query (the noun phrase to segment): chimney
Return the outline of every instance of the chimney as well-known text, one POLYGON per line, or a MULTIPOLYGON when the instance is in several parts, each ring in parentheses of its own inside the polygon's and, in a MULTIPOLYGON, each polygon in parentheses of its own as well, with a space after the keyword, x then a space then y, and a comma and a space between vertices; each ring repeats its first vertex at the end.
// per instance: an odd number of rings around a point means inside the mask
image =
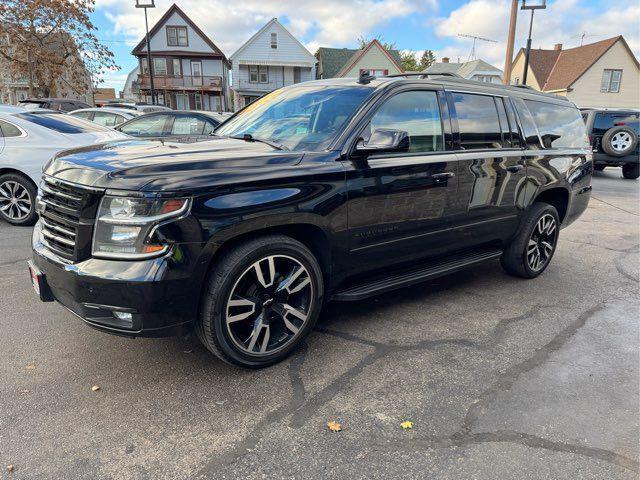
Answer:
POLYGON ((450 61, 449 57, 443 57, 442 59, 442 63, 449 63, 449 59, 450 61))
POLYGON ((560 43, 554 45, 554 50, 557 51, 561 51, 562 49, 562 44, 560 43))

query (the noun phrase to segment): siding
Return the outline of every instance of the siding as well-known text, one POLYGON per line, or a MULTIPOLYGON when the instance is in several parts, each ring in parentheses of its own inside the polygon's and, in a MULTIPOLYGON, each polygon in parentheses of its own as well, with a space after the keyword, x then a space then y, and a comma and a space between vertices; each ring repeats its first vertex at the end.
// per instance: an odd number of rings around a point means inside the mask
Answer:
POLYGON ((389 70, 389 74, 397 74, 402 73, 389 59, 378 47, 374 46, 353 65, 342 77, 359 77, 361 69, 389 70))
MULTIPOLYGON (((151 52, 161 50, 187 50, 197 52, 212 52, 211 48, 188 24, 177 12, 174 12, 156 34, 152 36, 150 40, 151 48, 151 52), (167 42, 166 25, 175 26, 186 26, 188 33, 188 47, 180 46, 168 46, 167 42)), ((146 43, 143 47, 143 51, 146 51, 146 43)))
MULTIPOLYGON (((514 63, 512 68, 511 79, 510 83, 515 84, 516 77, 520 78, 518 83, 523 84, 524 68, 524 55, 519 55, 514 63)), ((528 69, 527 80, 527 84, 533 88, 540 91, 541 87, 538 83, 532 70, 530 65, 528 69)))
POLYGON ((573 91, 567 92, 567 97, 579 106, 617 107, 640 108, 640 70, 631 57, 627 50, 619 40, 581 77, 572 85, 573 91), (622 69, 620 93, 600 93, 601 82, 604 69, 622 69))

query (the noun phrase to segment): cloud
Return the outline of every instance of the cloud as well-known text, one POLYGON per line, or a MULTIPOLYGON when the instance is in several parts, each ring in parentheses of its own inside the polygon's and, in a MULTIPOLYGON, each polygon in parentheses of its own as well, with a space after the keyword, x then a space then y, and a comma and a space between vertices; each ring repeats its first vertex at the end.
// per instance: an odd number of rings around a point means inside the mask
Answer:
MULTIPOLYGON (((637 56, 640 48, 640 36, 637 26, 637 20, 640 16, 640 7, 636 0, 619 0, 615 2, 604 2, 595 8, 589 7, 577 0, 557 0, 549 3, 546 10, 539 10, 535 13, 532 40, 532 48, 552 48, 555 43, 562 43, 564 48, 579 46, 581 41, 580 34, 586 31, 585 44, 623 34, 637 56)), ((459 33, 471 34, 495 40, 497 43, 476 41, 476 56, 503 69, 511 2, 507 0, 471 0, 443 17, 432 20, 428 23, 434 26, 436 35, 448 41, 448 45, 438 52, 440 56, 448 56, 454 61, 468 59, 472 46, 472 40, 458 37, 459 33)), ((515 52, 526 44, 530 16, 530 12, 519 10, 516 37, 515 52)))

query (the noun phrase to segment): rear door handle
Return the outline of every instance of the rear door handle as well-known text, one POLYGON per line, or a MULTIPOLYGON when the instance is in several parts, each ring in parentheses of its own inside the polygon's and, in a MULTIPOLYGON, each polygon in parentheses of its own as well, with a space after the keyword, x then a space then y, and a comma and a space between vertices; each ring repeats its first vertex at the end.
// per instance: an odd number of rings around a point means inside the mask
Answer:
POLYGON ((439 182, 445 181, 455 176, 455 172, 443 172, 445 173, 441 173, 433 174, 432 177, 434 181, 439 182))
POLYGON ((510 172, 514 173, 518 172, 524 168, 523 165, 517 164, 518 165, 513 165, 506 167, 506 170, 510 172))

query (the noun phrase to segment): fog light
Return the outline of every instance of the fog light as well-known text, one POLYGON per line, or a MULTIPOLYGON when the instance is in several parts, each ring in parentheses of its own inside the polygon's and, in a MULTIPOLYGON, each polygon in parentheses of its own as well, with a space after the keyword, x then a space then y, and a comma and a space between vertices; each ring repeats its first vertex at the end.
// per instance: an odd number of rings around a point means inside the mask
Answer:
POLYGON ((114 311, 113 312, 113 316, 118 319, 129 323, 132 324, 132 314, 128 312, 114 311))

